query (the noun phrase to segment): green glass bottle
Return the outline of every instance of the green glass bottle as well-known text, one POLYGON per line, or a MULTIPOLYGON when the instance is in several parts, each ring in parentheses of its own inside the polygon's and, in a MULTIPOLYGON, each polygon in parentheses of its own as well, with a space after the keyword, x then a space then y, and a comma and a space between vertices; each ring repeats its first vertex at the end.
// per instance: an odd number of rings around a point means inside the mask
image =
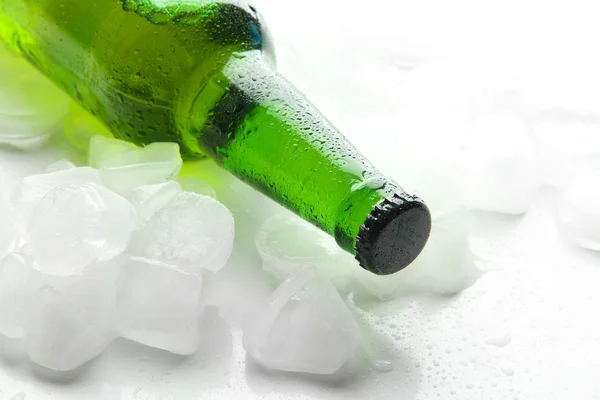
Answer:
POLYGON ((241 0, 0 0, 0 38, 27 59, 106 125, 116 137, 141 145, 158 141, 178 141, 185 158, 209 156, 231 173, 335 237, 340 247, 354 254, 364 268, 377 274, 392 274, 410 264, 424 247, 431 229, 431 217, 425 204, 377 171, 294 87, 275 71, 273 51, 267 30, 255 8, 241 0))

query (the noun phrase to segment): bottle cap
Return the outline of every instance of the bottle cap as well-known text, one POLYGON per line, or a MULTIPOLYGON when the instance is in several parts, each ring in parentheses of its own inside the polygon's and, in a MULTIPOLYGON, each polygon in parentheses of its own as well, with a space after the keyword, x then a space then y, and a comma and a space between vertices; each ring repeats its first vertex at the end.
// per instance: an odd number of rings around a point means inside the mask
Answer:
POLYGON ((364 269, 378 275, 389 275, 400 271, 412 263, 420 254, 428 240, 431 230, 432 224, 430 211, 424 202, 417 197, 402 192, 396 193, 379 203, 367 217, 366 221, 361 227, 356 240, 356 258, 364 269))

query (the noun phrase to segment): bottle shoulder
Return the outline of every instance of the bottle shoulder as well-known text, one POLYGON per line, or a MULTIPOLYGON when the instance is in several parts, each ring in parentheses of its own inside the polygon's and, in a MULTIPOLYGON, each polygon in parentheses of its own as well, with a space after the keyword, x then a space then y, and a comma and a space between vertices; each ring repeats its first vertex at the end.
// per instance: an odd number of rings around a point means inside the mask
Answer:
POLYGON ((103 77, 109 85, 130 96, 148 99, 155 103, 171 104, 181 98, 181 93, 202 88, 208 79, 225 66, 232 57, 250 51, 260 52, 266 60, 273 59, 271 42, 264 22, 258 13, 244 1, 184 0, 123 0, 123 10, 113 13, 112 21, 106 21, 94 40, 91 51, 92 61, 89 66, 94 77, 103 77))
POLYGON ((105 101, 121 99, 117 107, 110 107, 106 110, 130 108, 141 112, 144 116, 143 120, 130 118, 124 115, 112 116, 111 120, 119 121, 119 126, 113 129, 127 135, 127 139, 142 143, 157 137, 161 132, 168 132, 169 137, 164 139, 175 140, 181 133, 190 105, 213 77, 219 74, 231 58, 249 51, 268 54, 270 48, 267 31, 260 15, 244 2, 184 0, 122 0, 124 6, 120 13, 115 11, 113 21, 105 21, 103 26, 112 28, 101 31, 95 40, 92 52, 95 57, 89 75, 98 92, 107 94, 105 101), (152 126, 157 135, 146 136, 148 129, 145 123, 150 120, 155 121, 152 126), (115 33, 128 33, 128 35, 115 35, 115 33))

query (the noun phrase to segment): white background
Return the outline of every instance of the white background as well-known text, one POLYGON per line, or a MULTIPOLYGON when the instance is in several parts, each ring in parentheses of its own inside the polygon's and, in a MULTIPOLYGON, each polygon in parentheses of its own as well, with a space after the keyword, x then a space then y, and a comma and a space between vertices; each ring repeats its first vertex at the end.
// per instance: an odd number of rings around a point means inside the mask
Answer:
MULTIPOLYGON (((125 400, 262 399, 556 399, 575 400, 600 399, 600 328, 597 321, 600 302, 600 255, 570 247, 558 234, 553 217, 556 189, 543 188, 529 213, 522 217, 478 213, 479 252, 490 272, 460 296, 448 298, 405 298, 390 302, 365 305, 365 322, 374 348, 393 363, 393 371, 385 373, 364 369, 357 373, 329 379, 268 372, 246 360, 238 333, 218 318, 207 328, 206 347, 195 357, 184 359, 118 341, 89 371, 71 383, 57 384, 38 379, 25 367, 6 364, 0 372, 0 399, 9 399, 20 391, 29 399, 120 399, 125 400)), ((393 167, 404 154, 403 144, 409 139, 431 149, 432 154, 457 151, 470 139, 466 133, 472 109, 507 94, 535 129, 544 121, 567 113, 571 116, 559 128, 536 132, 545 154, 540 157, 540 175, 544 178, 551 156, 561 156, 564 150, 594 149, 600 133, 571 129, 586 120, 600 115, 600 91, 598 42, 600 28, 594 2, 387 0, 369 2, 322 0, 255 0, 271 28, 278 52, 280 71, 309 96, 372 161, 393 176, 403 175, 393 167)), ((66 150, 56 146, 29 154, 0 150, 0 164, 16 176, 41 170, 66 150)))

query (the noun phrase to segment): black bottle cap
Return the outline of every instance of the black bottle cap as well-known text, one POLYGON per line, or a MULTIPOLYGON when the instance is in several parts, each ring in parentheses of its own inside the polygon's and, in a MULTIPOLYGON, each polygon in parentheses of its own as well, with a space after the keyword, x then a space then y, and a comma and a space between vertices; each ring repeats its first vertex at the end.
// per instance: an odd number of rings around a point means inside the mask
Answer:
POLYGON ((417 197, 404 193, 396 193, 381 202, 375 207, 362 226, 356 239, 356 258, 364 269, 378 275, 388 275, 396 273, 411 264, 419 255, 428 241, 432 226, 431 215, 425 203, 417 197))

